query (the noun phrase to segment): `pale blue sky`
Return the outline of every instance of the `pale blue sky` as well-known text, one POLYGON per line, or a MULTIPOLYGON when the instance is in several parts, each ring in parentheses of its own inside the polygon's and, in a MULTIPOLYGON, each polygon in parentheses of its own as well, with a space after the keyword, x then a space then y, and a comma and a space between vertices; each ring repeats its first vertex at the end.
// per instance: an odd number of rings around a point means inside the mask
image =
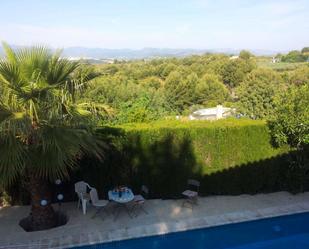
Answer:
POLYGON ((225 48, 269 49, 278 50, 300 49, 304 46, 309 46, 309 0, 2 0, 0 6, 0 40, 19 45, 27 45, 35 43, 41 43, 56 47, 80 46, 89 47, 116 48, 141 48, 145 47, 172 48, 196 48, 200 49, 225 48))

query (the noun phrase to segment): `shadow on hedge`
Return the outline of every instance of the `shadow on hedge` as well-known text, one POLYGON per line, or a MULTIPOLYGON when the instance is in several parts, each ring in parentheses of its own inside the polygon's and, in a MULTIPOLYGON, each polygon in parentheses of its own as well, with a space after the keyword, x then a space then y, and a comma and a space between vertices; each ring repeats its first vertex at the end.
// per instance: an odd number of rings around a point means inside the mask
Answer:
MULTIPOLYGON (((100 162, 93 158, 85 157, 80 162, 80 166, 73 172, 70 180, 63 183, 62 190, 66 201, 71 201, 75 199, 74 186, 75 181, 83 180, 96 187, 102 198, 107 198, 107 192, 115 186, 120 185, 130 186, 136 194, 143 183, 150 188, 150 198, 177 198, 181 197, 180 193, 186 188, 186 182, 188 178, 195 178, 201 181, 200 195, 204 196, 211 195, 231 195, 265 193, 279 191, 299 192, 305 190, 309 190, 308 181, 301 177, 305 173, 294 165, 296 152, 292 152, 267 159, 236 166, 232 165, 226 169, 205 175, 202 170, 204 166, 200 165, 195 157, 193 143, 189 136, 175 136, 171 133, 160 139, 154 139, 150 145, 144 141, 142 137, 137 134, 127 137, 122 130, 114 128, 105 132, 100 132, 101 137, 109 146, 105 153, 104 161, 100 162)), ((27 196, 22 194, 20 184, 10 192, 14 203, 28 204, 27 196)))
POLYGON ((309 189, 308 184, 300 182, 300 177, 301 171, 291 167, 296 152, 292 152, 266 159, 241 165, 231 166, 223 170, 206 175, 203 175, 203 166, 198 163, 193 150, 193 145, 189 136, 175 137, 172 133, 159 140, 154 139, 151 145, 144 146, 145 142, 141 136, 137 134, 129 137, 124 136, 119 129, 115 135, 124 137, 120 144, 113 144, 110 140, 111 147, 106 153, 106 157, 104 163, 99 163, 93 159, 85 158, 81 164, 80 170, 76 172, 73 178, 73 182, 80 179, 86 180, 97 188, 105 198, 108 190, 117 185, 126 185, 132 187, 135 192, 139 192, 140 186, 144 184, 150 187, 152 198, 177 198, 181 197, 180 193, 186 188, 186 182, 188 178, 195 178, 201 181, 201 185, 200 194, 204 196, 209 195, 231 195, 265 193, 279 191, 299 192, 301 190, 309 189))
POLYGON ((219 172, 216 172, 212 174, 203 176, 200 178, 202 182, 202 195, 232 195, 249 194, 266 193, 280 191, 288 191, 292 193, 296 193, 309 190, 308 174, 302 167, 292 166, 295 162, 296 152, 291 152, 282 155, 262 160, 228 168, 219 172))
POLYGON ((113 187, 119 185, 126 185, 132 187, 135 192, 138 192, 142 184, 149 186, 152 198, 177 198, 183 189, 186 181, 192 174, 197 175, 201 175, 201 169, 197 164, 194 154, 192 144, 188 138, 184 138, 176 141, 175 137, 169 135, 163 139, 155 142, 145 148, 141 136, 136 136, 129 138, 123 138, 127 140, 120 147, 114 144, 110 148, 106 153, 105 161, 102 163, 90 158, 83 158, 80 169, 73 174, 72 182, 82 179, 90 183, 104 193, 101 197, 106 197, 107 191, 113 187))

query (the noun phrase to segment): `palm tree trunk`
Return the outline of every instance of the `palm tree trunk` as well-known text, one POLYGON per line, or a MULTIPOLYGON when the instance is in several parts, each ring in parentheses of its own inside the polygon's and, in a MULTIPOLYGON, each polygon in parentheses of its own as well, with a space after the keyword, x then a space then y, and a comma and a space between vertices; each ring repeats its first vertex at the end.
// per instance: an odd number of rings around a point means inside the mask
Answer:
POLYGON ((55 212, 51 204, 51 193, 49 189, 49 185, 48 182, 37 177, 33 174, 30 174, 29 179, 29 188, 31 200, 31 211, 29 219, 32 230, 42 230, 51 228, 57 226, 57 221, 55 212), (42 200, 46 200, 46 205, 42 205, 42 200))

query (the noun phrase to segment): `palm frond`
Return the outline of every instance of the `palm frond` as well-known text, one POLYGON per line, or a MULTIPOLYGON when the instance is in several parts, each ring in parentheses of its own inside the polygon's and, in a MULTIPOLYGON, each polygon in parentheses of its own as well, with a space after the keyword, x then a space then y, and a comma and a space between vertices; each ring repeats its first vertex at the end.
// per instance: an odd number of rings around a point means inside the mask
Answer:
POLYGON ((16 56, 14 51, 6 42, 2 42, 2 46, 6 55, 7 60, 12 64, 16 64, 17 62, 16 56))
POLYGON ((46 126, 40 130, 39 137, 41 144, 33 147, 34 153, 31 153, 32 164, 39 176, 51 180, 59 178, 64 178, 68 177, 68 170, 76 165, 78 159, 77 155, 81 156, 81 155, 86 153, 93 154, 98 158, 102 158, 102 149, 103 143, 97 140, 88 130, 72 128, 62 127, 46 126))
POLYGON ((0 183, 4 185, 10 184, 22 173, 25 168, 25 162, 28 156, 22 142, 13 134, 10 134, 6 136, 0 136, 0 152, 1 150, 0 157, 0 183))
POLYGON ((2 60, 0 60, 0 82, 5 86, 7 86, 13 89, 15 89, 18 87, 23 85, 24 83, 21 78, 20 68, 19 68, 17 64, 13 64, 8 61, 2 60))
POLYGON ((56 56, 52 58, 49 64, 49 68, 46 79, 48 83, 48 84, 53 85, 57 84, 63 86, 69 81, 72 73, 78 68, 79 64, 80 63, 75 61, 75 62, 62 58, 56 56))
POLYGON ((71 76, 71 78, 67 83, 67 89, 70 93, 72 96, 74 102, 75 98, 75 94, 82 94, 88 87, 92 81, 92 80, 96 78, 101 74, 97 72, 96 72, 93 66, 86 65, 80 64, 71 76))
POLYGON ((12 120, 23 119, 26 115, 26 113, 24 112, 15 112, 10 110, 0 103, 0 123, 7 120, 12 120))
POLYGON ((15 51, 5 43, 6 57, 0 61, 0 88, 1 92, 0 107, 0 182, 10 183, 26 169, 37 173, 41 178, 50 179, 67 177, 69 169, 74 166, 79 156, 85 153, 92 153, 101 159, 102 155, 101 142, 97 141, 90 130, 94 119, 102 112, 107 112, 108 108, 102 105, 91 105, 84 103, 78 103, 74 95, 86 86, 97 74, 90 68, 82 68, 79 62, 73 62, 61 57, 61 50, 53 54, 48 48, 41 46, 20 49, 15 51))
POLYGON ((98 116, 107 115, 109 116, 114 114, 114 109, 108 105, 99 103, 95 103, 84 102, 76 104, 77 110, 81 112, 89 113, 90 115, 94 115, 98 116))

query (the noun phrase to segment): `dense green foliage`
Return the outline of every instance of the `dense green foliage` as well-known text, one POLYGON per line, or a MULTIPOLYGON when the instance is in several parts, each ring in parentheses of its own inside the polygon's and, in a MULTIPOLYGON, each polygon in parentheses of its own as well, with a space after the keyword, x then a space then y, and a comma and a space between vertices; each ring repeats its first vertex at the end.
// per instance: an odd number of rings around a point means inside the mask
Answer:
POLYGON ((233 194, 266 192, 282 190, 292 190, 287 180, 287 171, 288 167, 283 154, 288 152, 288 147, 274 148, 271 143, 269 131, 265 122, 248 120, 230 120, 213 122, 201 121, 188 122, 172 121, 164 121, 152 123, 131 124, 115 127, 100 128, 97 132, 103 137, 110 140, 114 145, 104 163, 100 164, 91 159, 83 161, 80 171, 75 173, 78 180, 78 174, 100 189, 107 189, 116 184, 129 184, 137 191, 142 183, 150 187, 152 197, 177 197, 185 187, 187 178, 193 177, 202 181, 201 193, 205 195, 210 194, 233 194))
POLYGON ((246 60, 248 60, 252 57, 254 57, 253 53, 252 55, 251 52, 246 50, 242 50, 241 52, 240 50, 239 57, 240 58, 246 60))
MULTIPOLYGON (((64 171, 53 173, 51 178, 71 173, 73 181, 80 179, 86 180, 103 190, 119 184, 128 184, 138 189, 142 183, 150 186, 153 197, 176 197, 185 186, 185 182, 188 177, 196 177, 202 181, 202 194, 231 194, 254 193, 284 190, 295 191, 306 188, 302 172, 291 170, 290 157, 298 154, 289 150, 286 146, 299 148, 299 143, 303 146, 308 139, 308 102, 309 68, 306 63, 295 63, 299 58, 299 52, 281 56, 289 58, 290 63, 281 62, 277 69, 275 63, 267 64, 272 58, 256 57, 246 51, 242 51, 238 58, 219 54, 215 55, 209 54, 179 58, 127 61, 117 61, 113 64, 99 65, 94 72, 92 67, 78 64, 77 69, 65 76, 67 85, 59 91, 58 87, 48 88, 49 80, 53 81, 59 72, 41 75, 29 74, 31 82, 38 76, 39 83, 22 89, 26 102, 38 98, 35 102, 39 111, 40 121, 46 124, 62 124, 59 117, 70 108, 63 125, 72 125, 76 128, 87 126, 95 121, 97 126, 110 125, 98 129, 98 136, 110 145, 104 163, 90 157, 83 158, 77 171, 69 172, 71 167, 61 166, 64 171), (174 120, 175 115, 186 115, 197 108, 212 107, 218 104, 235 107, 238 113, 254 119, 270 119, 274 139, 281 147, 277 148, 273 146, 268 127, 264 121, 242 120, 227 120, 216 122, 180 122, 174 120), (65 102, 65 109, 59 108, 51 113, 48 108, 60 106, 65 102), (42 88, 48 95, 36 95, 42 88), (49 96, 53 96, 50 103, 59 103, 52 106, 45 104, 50 100, 49 96), (82 84, 91 80, 91 84, 82 84), (35 95, 28 99, 31 94, 35 95)), ((81 148, 77 143, 60 150, 71 158, 69 163, 78 161, 72 155, 81 148)), ((0 104, 5 104, 0 111, 3 118, 21 118, 18 113, 8 116, 9 98, 1 100, 0 104)), ((69 137, 60 132, 53 135, 54 139, 69 137)), ((0 92, 7 94, 7 90, 2 86, 0 92)), ((302 50, 301 56, 306 56, 307 52, 302 50)), ((35 118, 33 110, 31 114, 35 118)))
POLYGON ((287 91, 280 96, 278 95, 276 112, 274 116, 274 120, 272 122, 274 131, 274 135, 276 142, 280 145, 284 144, 288 144, 296 148, 301 148, 309 144, 309 84, 299 87, 291 86, 287 91))
POLYGON ((239 98, 239 111, 247 116, 254 118, 259 118, 261 119, 269 117, 274 113, 275 109, 274 99, 276 94, 279 93, 280 89, 284 89, 281 76, 276 73, 270 69, 264 69, 260 68, 262 69, 257 69, 248 74, 246 78, 240 85, 236 90, 237 95, 239 98))
POLYGON ((35 47, 14 52, 9 46, 5 44, 6 57, 0 61, 0 88, 2 92, 0 100, 0 185, 11 183, 17 176, 30 174, 45 179, 53 179, 62 178, 68 175, 68 168, 72 166, 76 155, 89 146, 92 150, 97 148, 95 140, 91 143, 91 134, 80 127, 89 123, 93 116, 88 104, 76 101, 77 89, 96 76, 91 69, 81 67, 79 63, 61 59, 59 51, 53 54, 45 47, 35 47))
POLYGON ((229 98, 229 92, 223 83, 221 82, 219 77, 213 74, 206 74, 199 80, 199 84, 196 86, 196 90, 195 94, 197 99, 196 103, 207 107, 212 107, 222 103, 225 103, 229 98))
POLYGON ((78 62, 73 62, 62 58, 59 51, 53 53, 45 47, 22 48, 15 51, 4 42, 5 57, 0 60, 0 87, 1 91, 0 106, 0 187, 14 183, 19 179, 22 179, 31 197, 31 211, 27 219, 27 230, 41 230, 51 228, 58 224, 58 220, 51 203, 51 193, 48 186, 50 181, 58 179, 68 178, 71 168, 76 165, 78 158, 85 154, 90 153, 98 156, 102 155, 101 141, 97 140, 89 126, 96 117, 95 112, 101 113, 101 108, 93 103, 84 103, 78 98, 81 92, 97 74, 89 67, 84 67, 78 62), (46 200, 46 204, 42 205, 42 200, 46 200))
POLYGON ((290 52, 287 55, 283 56, 282 56, 281 60, 284 62, 304 62, 308 60, 309 56, 306 54, 300 51, 294 50, 290 52))
POLYGON ((289 73, 289 83, 292 85, 302 85, 309 84, 309 66, 302 66, 293 71, 289 73))
MULTIPOLYGON (((148 185, 150 189, 150 197, 171 198, 178 198, 186 186, 186 180, 192 177, 201 181, 201 195, 220 194, 227 194, 234 195, 247 193, 251 194, 286 190, 296 192, 300 190, 300 174, 290 169, 290 163, 289 159, 294 152, 285 146, 278 148, 273 147, 268 127, 265 122, 242 119, 240 120, 229 119, 215 122, 199 121, 190 122, 172 121, 128 124, 120 126, 98 128, 97 135, 110 145, 103 162, 91 157, 83 158, 79 167, 71 173, 71 183, 82 179, 99 189, 101 193, 106 193, 113 186, 123 184, 130 186, 134 191, 138 192, 142 184, 148 185)), ((65 194, 69 200, 73 193, 70 187, 65 194)), ((21 198, 20 191, 15 191, 17 197, 21 198)), ((305 183, 303 190, 309 187, 305 183)))
POLYGON ((276 155, 278 150, 272 148, 267 139, 269 136, 264 122, 245 120, 232 120, 227 120, 214 122, 196 121, 192 122, 164 121, 156 123, 145 124, 136 124, 121 126, 125 131, 128 137, 136 138, 140 136, 141 146, 147 150, 152 143, 164 139, 170 135, 175 136, 175 139, 188 139, 192 141, 196 161, 198 165, 202 166, 202 173, 209 173, 233 166, 247 163, 276 155))
POLYGON ((250 59, 246 59, 246 60, 239 58, 240 59, 231 60, 223 65, 221 69, 221 74, 224 84, 231 88, 238 86, 244 79, 246 75, 247 74, 251 72, 256 66, 255 61, 250 59))
POLYGON ((301 53, 309 53, 309 47, 304 47, 301 51, 301 53))
POLYGON ((296 151, 293 156, 289 158, 289 168, 292 176, 296 177, 298 180, 299 190, 304 191, 309 180, 309 84, 298 86, 292 85, 286 92, 278 96, 276 102, 277 107, 276 112, 272 120, 269 122, 274 140, 279 145, 287 144, 296 149, 296 151))
POLYGON ((109 106, 107 114, 101 123, 121 124, 131 122, 147 122, 162 119, 168 116, 185 115, 198 108, 213 107, 220 104, 236 108, 237 112, 250 117, 263 119, 271 116, 274 106, 273 99, 291 84, 300 85, 308 83, 309 75, 309 66, 305 63, 272 63, 270 57, 255 57, 248 51, 242 50, 238 58, 220 54, 207 54, 200 56, 193 56, 182 58, 175 58, 129 61, 117 61, 113 64, 97 66, 97 71, 102 74, 82 97, 88 102, 96 102, 109 106))
POLYGON ((194 106, 198 105, 206 107, 214 106, 218 104, 229 104, 233 99, 233 87, 240 84, 243 79, 252 69, 256 67, 254 59, 245 55, 241 58, 233 60, 228 56, 224 55, 205 55, 203 56, 194 56, 177 59, 158 59, 147 61, 118 62, 114 64, 100 66, 97 70, 103 74, 83 97, 88 101, 94 101, 109 105, 114 111, 113 115, 107 116, 105 121, 115 123, 138 122, 159 119, 165 116, 186 113, 194 106), (127 106, 132 106, 132 102, 140 101, 146 97, 151 105, 144 105, 146 109, 152 105, 156 111, 151 110, 140 110, 147 115, 141 114, 135 121, 130 114, 127 120, 125 118, 127 115, 127 106))

